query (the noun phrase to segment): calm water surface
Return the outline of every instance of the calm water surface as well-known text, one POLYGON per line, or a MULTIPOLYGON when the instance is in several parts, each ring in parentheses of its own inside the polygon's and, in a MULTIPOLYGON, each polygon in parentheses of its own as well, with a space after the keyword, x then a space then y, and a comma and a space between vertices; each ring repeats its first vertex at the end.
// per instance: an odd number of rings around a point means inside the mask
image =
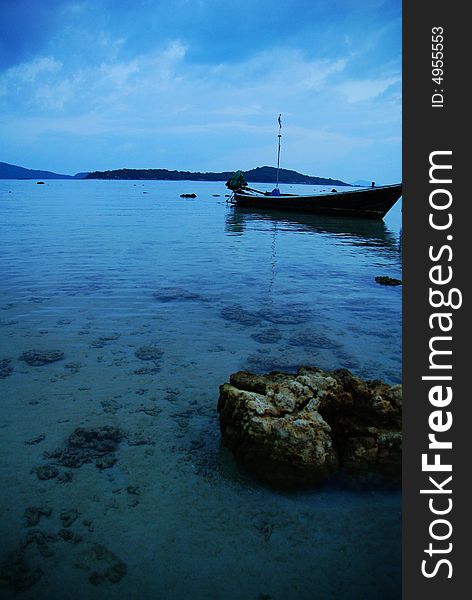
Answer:
MULTIPOLYGON (((18 550, 30 573, 42 569, 37 582, 21 594, 21 598, 179 598, 281 599, 400 599, 400 497, 397 493, 324 490, 283 495, 262 487, 240 470, 220 446, 216 407, 219 386, 236 370, 244 368, 262 372, 313 363, 327 369, 345 367, 362 376, 397 383, 401 377, 401 287, 382 287, 373 280, 378 274, 401 278, 400 204, 381 222, 250 211, 227 206, 222 182, 51 181, 39 186, 33 181, 0 181, 1 291, 0 307, 1 359, 10 359, 11 372, 0 380, 2 402, 1 470, 4 495, 2 514, 3 556, 11 567, 11 552, 18 550), (93 463, 71 470, 72 481, 41 480, 30 470, 47 463, 42 454, 62 446, 76 427, 115 425, 127 433, 112 468, 99 471, 93 463), (42 517, 34 530, 52 535, 46 552, 29 540, 24 511, 31 506, 51 508, 51 515, 42 517), (63 350, 64 360, 38 367, 17 360, 24 350, 63 350), (76 543, 56 537, 63 524, 60 514, 71 509, 79 515, 69 529, 82 538, 76 543), (128 569, 118 582, 93 577, 121 559, 128 569), (158 347, 163 353, 158 361, 142 361, 134 353, 144 346, 158 347), (197 199, 182 199, 180 193, 196 192, 197 199)), ((289 186, 286 191, 310 193, 312 186, 289 186)))

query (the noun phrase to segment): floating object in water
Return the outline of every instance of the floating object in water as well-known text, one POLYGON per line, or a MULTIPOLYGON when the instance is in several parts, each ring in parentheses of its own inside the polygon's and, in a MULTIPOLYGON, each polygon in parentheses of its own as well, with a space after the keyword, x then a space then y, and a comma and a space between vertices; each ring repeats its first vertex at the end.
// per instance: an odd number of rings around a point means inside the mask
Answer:
POLYGON ((196 198, 196 194, 192 193, 190 194, 181 194, 180 197, 185 198, 196 198))

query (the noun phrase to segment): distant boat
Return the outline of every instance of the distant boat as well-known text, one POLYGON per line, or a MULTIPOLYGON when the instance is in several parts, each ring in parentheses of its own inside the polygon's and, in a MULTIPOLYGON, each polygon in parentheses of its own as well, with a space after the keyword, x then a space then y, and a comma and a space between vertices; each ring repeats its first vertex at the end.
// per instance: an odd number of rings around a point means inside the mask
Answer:
POLYGON ((234 192, 232 202, 241 207, 251 207, 322 214, 380 219, 389 211, 402 195, 402 184, 390 185, 343 191, 332 190, 331 192, 308 195, 302 195, 259 193, 255 191, 242 189, 234 192))

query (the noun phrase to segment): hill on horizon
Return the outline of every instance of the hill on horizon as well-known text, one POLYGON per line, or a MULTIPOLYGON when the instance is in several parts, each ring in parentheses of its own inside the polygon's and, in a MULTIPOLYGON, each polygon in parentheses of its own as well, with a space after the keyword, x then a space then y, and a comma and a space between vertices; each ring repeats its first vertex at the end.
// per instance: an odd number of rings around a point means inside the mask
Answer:
POLYGON ((88 173, 80 173, 73 175, 58 174, 50 171, 29 169, 19 166, 3 162, 0 162, 0 179, 71 179, 84 178, 88 173))
MULTIPOLYGON (((200 181, 227 181, 234 171, 214 172, 196 172, 161 169, 121 169, 105 171, 83 172, 72 175, 60 174, 50 171, 29 169, 0 161, 0 179, 95 179, 118 180, 172 180, 177 181, 181 180, 200 181)), ((305 175, 289 169, 279 169, 279 183, 290 184, 331 185, 346 186, 352 185, 336 179, 305 175)), ((253 183, 277 183, 277 171, 276 167, 262 166, 243 172, 247 181, 253 183)))
MULTIPOLYGON (((105 171, 98 171, 90 173, 85 177, 89 179, 130 180, 173 180, 208 181, 227 181, 234 171, 214 172, 196 172, 161 169, 124 169, 105 171)), ((304 175, 292 170, 284 169, 279 169, 279 183, 292 184, 330 185, 347 186, 351 184, 335 179, 304 175)), ((277 179, 277 170, 275 167, 263 166, 243 172, 246 180, 252 183, 276 183, 277 179)))

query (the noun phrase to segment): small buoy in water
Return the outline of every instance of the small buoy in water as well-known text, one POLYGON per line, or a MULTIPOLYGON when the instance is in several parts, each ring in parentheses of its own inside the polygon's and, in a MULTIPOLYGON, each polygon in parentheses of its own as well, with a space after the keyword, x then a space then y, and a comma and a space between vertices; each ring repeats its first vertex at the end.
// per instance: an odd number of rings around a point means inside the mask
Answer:
POLYGON ((39 181, 35 183, 39 184, 44 184, 44 182, 42 181, 39 181))
POLYGON ((192 193, 190 194, 181 194, 180 197, 185 198, 196 198, 196 194, 192 193))

